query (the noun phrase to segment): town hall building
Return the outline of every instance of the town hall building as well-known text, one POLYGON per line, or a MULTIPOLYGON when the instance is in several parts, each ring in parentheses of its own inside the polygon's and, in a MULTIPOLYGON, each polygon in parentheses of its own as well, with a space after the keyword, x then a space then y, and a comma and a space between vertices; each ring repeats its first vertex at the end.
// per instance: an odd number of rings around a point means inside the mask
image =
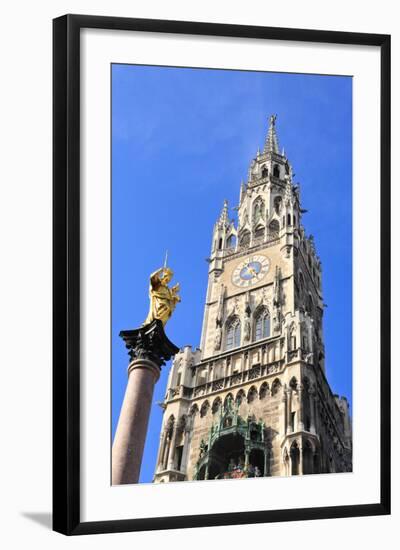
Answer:
POLYGON ((237 224, 230 220, 226 200, 213 231, 200 350, 186 345, 174 358, 162 407, 164 411, 154 482, 270 476, 284 476, 352 471, 352 436, 348 400, 333 394, 325 374, 322 280, 321 265, 312 236, 307 236, 302 223, 302 209, 299 186, 294 184, 292 167, 278 143, 275 116, 271 116, 264 147, 251 162, 247 181, 240 186, 237 224))

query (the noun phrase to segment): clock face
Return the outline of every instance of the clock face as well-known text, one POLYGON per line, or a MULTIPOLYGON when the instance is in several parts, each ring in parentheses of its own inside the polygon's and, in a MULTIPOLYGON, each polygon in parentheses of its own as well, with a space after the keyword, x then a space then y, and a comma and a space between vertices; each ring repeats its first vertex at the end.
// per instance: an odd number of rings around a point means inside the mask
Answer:
POLYGON ((265 276, 269 270, 270 266, 270 261, 267 257, 260 255, 253 255, 238 264, 232 274, 232 281, 236 286, 245 288, 260 282, 265 276))

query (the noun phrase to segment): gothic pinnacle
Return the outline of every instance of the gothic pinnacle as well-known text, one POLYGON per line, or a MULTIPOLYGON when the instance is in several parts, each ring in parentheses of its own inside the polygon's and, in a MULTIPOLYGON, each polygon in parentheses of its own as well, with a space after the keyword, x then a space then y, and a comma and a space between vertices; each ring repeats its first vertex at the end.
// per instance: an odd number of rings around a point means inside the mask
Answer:
POLYGON ((222 223, 227 224, 228 222, 228 202, 225 198, 222 210, 220 215, 219 222, 222 223))
POLYGON ((264 148, 264 152, 266 153, 270 152, 279 154, 279 149, 277 136, 275 127, 276 119, 277 115, 271 115, 269 119, 269 127, 267 136, 264 148))

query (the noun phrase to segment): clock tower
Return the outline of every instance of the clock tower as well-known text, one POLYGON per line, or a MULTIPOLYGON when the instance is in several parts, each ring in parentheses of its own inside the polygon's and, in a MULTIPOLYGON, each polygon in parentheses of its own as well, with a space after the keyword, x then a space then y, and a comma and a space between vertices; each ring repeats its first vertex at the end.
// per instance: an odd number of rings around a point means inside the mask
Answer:
POLYGON ((164 413, 154 482, 262 476, 292 475, 352 471, 350 415, 347 399, 333 394, 325 376, 323 330, 323 303, 321 281, 321 263, 317 255, 313 237, 307 236, 303 227, 299 185, 293 182, 293 170, 284 152, 279 149, 276 128, 276 116, 271 116, 264 147, 251 162, 247 182, 241 184, 236 224, 229 218, 226 200, 214 226, 209 264, 208 281, 200 349, 184 348, 176 355, 169 376, 165 399, 163 403, 164 413))

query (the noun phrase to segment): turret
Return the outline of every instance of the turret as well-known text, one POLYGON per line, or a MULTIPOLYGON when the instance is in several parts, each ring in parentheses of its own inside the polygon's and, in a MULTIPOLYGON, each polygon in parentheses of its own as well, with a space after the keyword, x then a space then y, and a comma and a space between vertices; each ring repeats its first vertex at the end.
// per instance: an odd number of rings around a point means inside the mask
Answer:
POLYGON ((209 262, 210 263, 209 272, 223 268, 222 267, 222 260, 225 255, 234 251, 236 247, 236 230, 233 221, 229 220, 228 205, 228 201, 224 199, 224 203, 219 217, 214 226, 211 251, 209 262))

